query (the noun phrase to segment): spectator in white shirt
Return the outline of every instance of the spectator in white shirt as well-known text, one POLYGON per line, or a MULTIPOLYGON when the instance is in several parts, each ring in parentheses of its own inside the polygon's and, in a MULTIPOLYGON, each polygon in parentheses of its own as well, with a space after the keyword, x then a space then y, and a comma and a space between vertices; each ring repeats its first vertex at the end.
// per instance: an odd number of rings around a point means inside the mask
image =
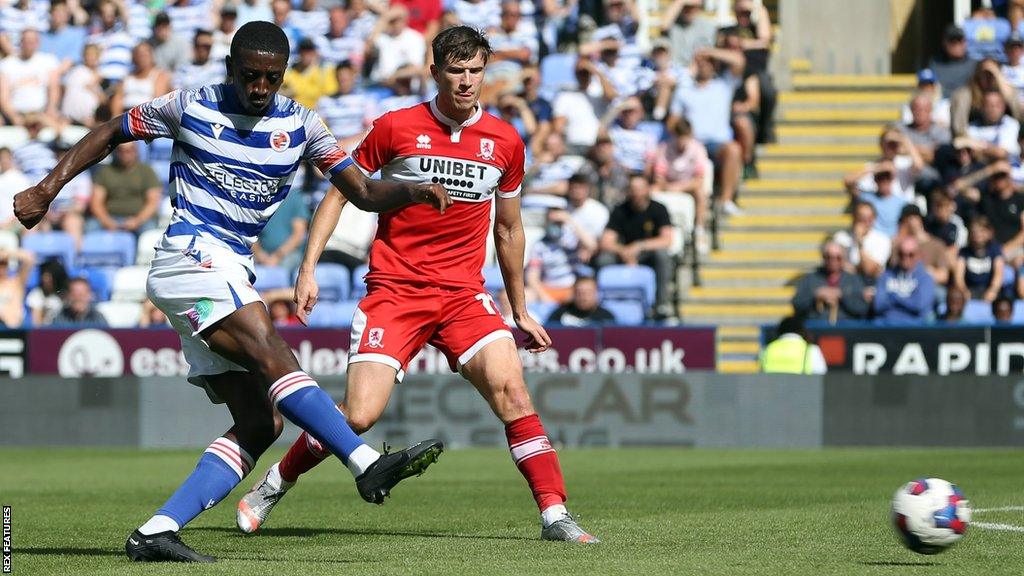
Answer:
POLYGON ((213 33, 213 47, 210 57, 213 61, 223 62, 225 56, 229 55, 230 51, 230 45, 238 26, 238 17, 236 7, 228 5, 221 10, 219 24, 217 28, 213 33))
POLYGON ((13 198, 15 194, 29 187, 30 182, 15 164, 11 150, 6 147, 0 147, 0 230, 20 230, 21 226, 14 214, 13 207, 13 198))
POLYGON ((856 204, 852 217, 851 227, 847 230, 838 231, 833 237, 833 241, 844 249, 847 263, 854 267, 857 273, 863 278, 873 283, 883 272, 891 254, 892 240, 887 235, 875 228, 876 218, 876 211, 873 205, 865 202, 856 204))
POLYGON ((905 202, 915 202, 915 182, 925 165, 920 153, 907 136, 898 126, 890 125, 884 129, 879 139, 880 157, 874 162, 866 163, 864 167, 847 175, 843 184, 854 197, 861 193, 873 193, 879 191, 875 177, 878 165, 890 163, 895 173, 895 179, 892 184, 892 196, 900 198, 905 202))
POLYGON ((586 161, 583 157, 573 154, 567 154, 564 140, 559 132, 553 132, 546 137, 542 150, 536 155, 534 163, 530 166, 526 173, 527 191, 532 194, 549 194, 563 196, 568 192, 568 181, 571 176, 576 173, 585 165, 586 161))
POLYGON ((983 97, 981 118, 977 121, 971 122, 967 129, 967 136, 972 140, 985 146, 980 151, 985 160, 989 162, 998 160, 1019 158, 1020 150, 1018 139, 1020 128, 1019 121, 1008 115, 1005 100, 999 91, 993 90, 985 93, 983 97))
POLYGON ((585 58, 579 58, 575 70, 577 88, 563 91, 558 94, 553 103, 553 131, 564 136, 570 151, 579 154, 583 153, 596 143, 600 127, 600 120, 609 104, 617 98, 618 94, 608 77, 592 62, 585 58), (593 82, 594 76, 598 78, 598 83, 593 82))
POLYGON ((100 47, 88 43, 83 49, 82 58, 82 63, 71 69, 64 80, 64 93, 61 106, 61 113, 73 123, 92 128, 94 126, 97 108, 107 100, 107 96, 102 87, 102 78, 99 73, 100 47))
POLYGON ((1021 62, 1024 57, 1024 36, 1017 32, 1014 32, 1005 43, 1005 51, 1007 62, 1001 65, 1001 70, 1008 83, 1012 85, 1017 90, 1018 100, 1024 99, 1024 63, 1021 62))
POLYGON ((423 69, 425 65, 426 45, 424 37, 418 32, 408 27, 408 10, 403 6, 397 5, 390 8, 377 22, 366 43, 366 54, 375 60, 370 76, 371 81, 382 83, 389 79, 401 68, 412 66, 423 69))
POLYGON ((693 137, 691 126, 685 118, 680 118, 673 127, 668 141, 660 144, 652 164, 653 179, 656 189, 664 192, 685 193, 693 197, 695 206, 695 224, 697 244, 700 250, 705 251, 709 249, 705 226, 706 216, 711 187, 706 185, 706 177, 713 168, 706 149, 702 143, 693 137))
POLYGON ((535 30, 523 24, 519 0, 504 0, 501 4, 499 25, 488 30, 488 38, 493 52, 489 60, 488 76, 492 77, 497 72, 506 72, 518 74, 522 67, 538 59, 539 45, 535 30))
POLYGON ((606 206, 594 198, 593 181, 591 176, 584 172, 578 172, 569 178, 566 198, 568 202, 567 216, 561 220, 557 214, 554 218, 564 224, 565 241, 575 248, 578 259, 583 263, 588 263, 597 252, 599 240, 609 220, 610 212, 606 206))
POLYGON ((0 61, 0 111, 13 125, 24 125, 26 114, 42 114, 47 123, 54 124, 58 121, 58 105, 60 93, 59 74, 60 64, 53 55, 44 53, 38 51, 40 41, 39 32, 28 28, 22 32, 18 54, 9 56, 0 61))

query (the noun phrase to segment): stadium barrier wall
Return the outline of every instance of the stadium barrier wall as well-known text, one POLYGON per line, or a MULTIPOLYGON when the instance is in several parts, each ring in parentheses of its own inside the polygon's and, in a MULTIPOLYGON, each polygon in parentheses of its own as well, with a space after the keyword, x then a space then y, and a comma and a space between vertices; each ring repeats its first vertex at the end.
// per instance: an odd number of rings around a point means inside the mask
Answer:
MULTIPOLYGON (((890 327, 851 322, 834 325, 809 325, 808 329, 822 350, 830 371, 863 375, 925 376, 929 375, 1024 376, 1024 326, 939 325, 923 327, 890 327)), ((775 326, 762 328, 762 341, 767 342, 774 338, 775 326)))
MULTIPOLYGON (((98 376, 112 377, 129 376, 185 376, 189 368, 180 352, 180 339, 172 329, 36 329, 28 331, 0 331, 0 376, 19 377, 23 375, 98 376)), ((682 374, 690 371, 715 370, 715 329, 711 327, 604 327, 600 328, 549 328, 554 344, 550 350, 538 355, 520 351, 526 371, 536 373, 621 373, 682 374)), ((293 349, 302 368, 315 377, 335 376, 345 373, 350 333, 347 329, 286 328, 279 331, 293 349)), ((445 356, 429 346, 409 365, 408 374, 451 374, 445 356)))
MULTIPOLYGON (((528 374, 527 379, 534 402, 554 443, 564 446, 665 446, 801 448, 884 445, 925 446, 1024 446, 1024 378, 958 376, 934 377, 856 376, 842 373, 825 376, 751 375, 741 376, 696 373, 683 375, 528 374)), ((70 445, 160 448, 204 446, 230 426, 227 408, 209 403, 205 392, 177 377, 63 378, 55 376, 30 376, 20 379, 0 379, 0 446, 70 445)), ((409 376, 395 391, 382 419, 365 438, 377 446, 382 440, 397 445, 428 437, 441 437, 452 447, 505 446, 504 430, 471 386, 457 376, 409 376)), ((319 379, 326 390, 341 399, 344 383, 340 376, 319 379)), ((290 424, 279 442, 290 443, 298 433, 290 424)))

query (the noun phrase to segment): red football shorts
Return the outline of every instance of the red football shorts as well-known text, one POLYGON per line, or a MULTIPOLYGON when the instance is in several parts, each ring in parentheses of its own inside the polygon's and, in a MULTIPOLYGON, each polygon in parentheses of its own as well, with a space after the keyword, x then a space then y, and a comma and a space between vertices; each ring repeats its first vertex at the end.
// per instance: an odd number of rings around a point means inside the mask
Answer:
POLYGON ((352 324, 349 363, 373 361, 394 367, 399 372, 397 377, 400 382, 407 366, 425 345, 430 344, 445 354, 452 371, 456 372, 487 344, 502 338, 513 338, 511 331, 485 289, 449 288, 379 281, 371 284, 367 296, 362 299, 354 315, 352 324))

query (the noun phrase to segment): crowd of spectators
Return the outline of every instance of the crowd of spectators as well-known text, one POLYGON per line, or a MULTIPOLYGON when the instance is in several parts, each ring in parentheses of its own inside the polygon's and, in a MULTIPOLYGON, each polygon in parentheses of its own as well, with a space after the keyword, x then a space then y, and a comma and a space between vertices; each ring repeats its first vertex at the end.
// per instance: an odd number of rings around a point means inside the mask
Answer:
MULTIPOLYGON (((676 317, 673 288, 681 222, 657 198, 658 193, 693 197, 696 249, 708 251, 707 214, 740 214, 736 193, 741 180, 756 173, 755 145, 772 138, 774 90, 768 70, 772 30, 768 10, 751 0, 734 1, 735 23, 724 27, 703 11, 701 0, 672 0, 662 14, 641 13, 633 0, 560 1, 503 0, 0 0, 0 229, 24 238, 41 230, 68 233, 79 250, 91 231, 124 231, 151 242, 147 231, 161 228, 171 212, 165 186, 171 158, 168 142, 124 144, 105 163, 81 175, 65 188, 37 230, 23 231, 10 211, 12 194, 40 180, 85 130, 174 88, 186 89, 225 81, 225 59, 234 31, 249 20, 270 20, 286 30, 293 52, 281 92, 318 111, 344 148, 353 149, 376 116, 432 98, 430 40, 442 29, 459 23, 486 30, 494 50, 480 103, 517 129, 528 149, 523 211, 528 225, 543 230, 528 251, 528 296, 546 312, 560 305, 558 317, 606 319, 579 295, 587 293, 586 279, 611 263, 654 268, 657 297, 645 305, 648 320, 676 317), (661 35, 639 34, 648 25, 661 35)), ((0 305, 4 326, 99 320, 93 302, 105 290, 89 283, 95 276, 75 262, 35 260, 15 247, 4 248, 0 305)), ((329 186, 314 169, 302 167, 292 194, 260 237, 253 254, 258 266, 291 269, 304 248, 308 216, 329 186)), ((362 270, 375 226, 374 217, 349 207, 323 258, 356 274, 362 270)), ((145 305, 139 322, 149 326, 161 320, 145 305)))
POLYGON ((850 227, 838 232, 822 246, 822 266, 800 279, 793 302, 796 313, 818 321, 867 320, 887 324, 909 324, 1007 321, 1024 317, 1024 178, 1022 118, 1024 98, 1024 6, 1014 2, 1014 25, 982 4, 961 27, 950 25, 944 30, 941 52, 918 75, 918 88, 903 108, 901 123, 888 126, 880 133, 878 158, 846 176, 843 182, 852 200, 850 227))

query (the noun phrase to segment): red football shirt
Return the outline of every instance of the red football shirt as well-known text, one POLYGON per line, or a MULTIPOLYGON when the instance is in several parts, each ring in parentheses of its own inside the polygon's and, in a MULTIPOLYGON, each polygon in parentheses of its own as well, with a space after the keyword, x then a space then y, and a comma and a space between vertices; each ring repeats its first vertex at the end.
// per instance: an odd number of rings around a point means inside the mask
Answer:
POLYGON ((461 124, 443 115, 433 101, 409 108, 387 113, 375 121, 370 131, 352 155, 356 164, 368 174, 379 171, 385 180, 415 183, 442 183, 456 202, 442 215, 429 205, 413 204, 379 215, 377 233, 370 250, 368 281, 385 280, 411 281, 444 286, 480 287, 488 235, 492 224, 491 211, 494 194, 508 199, 519 194, 524 174, 525 154, 524 143, 512 126, 481 110, 461 124))

